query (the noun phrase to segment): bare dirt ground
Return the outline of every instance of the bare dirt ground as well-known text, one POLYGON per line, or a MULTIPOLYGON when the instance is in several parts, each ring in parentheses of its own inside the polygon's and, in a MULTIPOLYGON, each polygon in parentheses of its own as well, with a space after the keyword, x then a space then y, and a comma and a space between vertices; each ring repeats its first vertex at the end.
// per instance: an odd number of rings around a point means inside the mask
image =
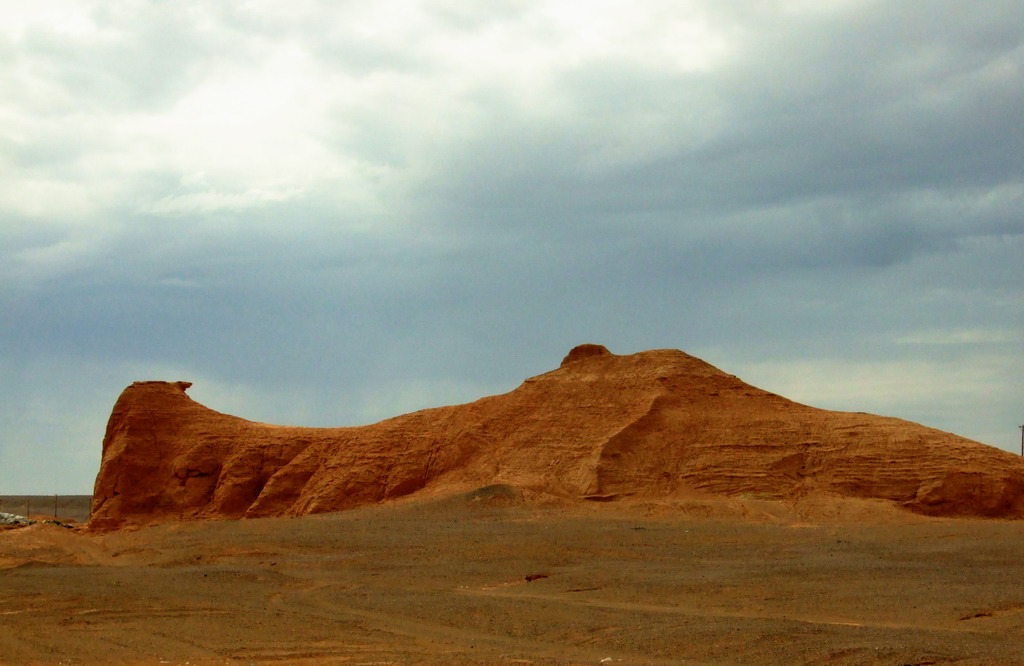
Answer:
POLYGON ((867 503, 794 507, 750 500, 570 505, 523 503, 512 492, 478 492, 456 498, 382 506, 312 517, 167 524, 135 531, 91 535, 47 524, 0 531, 0 662, 7 664, 261 664, 802 664, 1024 664, 1024 522, 922 518, 867 503))

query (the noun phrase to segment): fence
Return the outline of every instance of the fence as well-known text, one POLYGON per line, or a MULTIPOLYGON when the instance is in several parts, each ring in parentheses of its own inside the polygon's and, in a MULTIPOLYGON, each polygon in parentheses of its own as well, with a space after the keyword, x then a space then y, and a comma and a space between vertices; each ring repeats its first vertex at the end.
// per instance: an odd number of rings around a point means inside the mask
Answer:
POLYGON ((40 519, 48 518, 65 521, 85 522, 90 518, 91 504, 91 495, 0 495, 0 511, 40 519))

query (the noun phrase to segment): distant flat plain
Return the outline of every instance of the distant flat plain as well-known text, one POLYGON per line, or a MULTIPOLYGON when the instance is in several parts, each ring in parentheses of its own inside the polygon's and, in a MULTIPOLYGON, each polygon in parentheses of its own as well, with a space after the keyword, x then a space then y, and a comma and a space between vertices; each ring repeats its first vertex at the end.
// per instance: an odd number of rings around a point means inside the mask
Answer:
POLYGON ((342 664, 1024 664, 1024 523, 995 520, 928 519, 893 511, 837 510, 827 519, 764 502, 542 505, 467 497, 389 505, 318 516, 234 521, 177 523, 96 535, 43 524, 0 532, 0 659, 1 663, 342 664))
POLYGON ((91 495, 0 495, 0 512, 6 512, 26 516, 30 513, 35 517, 83 523, 87 521, 90 515, 91 495))

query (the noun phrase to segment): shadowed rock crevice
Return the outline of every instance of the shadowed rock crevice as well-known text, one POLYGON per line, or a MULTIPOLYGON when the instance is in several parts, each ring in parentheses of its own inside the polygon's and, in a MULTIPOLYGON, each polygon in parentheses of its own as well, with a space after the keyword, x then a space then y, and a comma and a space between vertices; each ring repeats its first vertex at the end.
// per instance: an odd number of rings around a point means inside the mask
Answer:
POLYGON ((103 445, 103 457, 93 496, 93 529, 184 519, 296 515, 335 511, 415 494, 452 495, 495 484, 563 498, 611 501, 627 497, 674 497, 693 493, 790 501, 817 493, 833 496, 887 500, 912 511, 932 515, 1021 517, 1024 513, 1024 460, 1013 454, 931 428, 893 418, 816 409, 751 386, 680 350, 657 350, 619 356, 596 344, 575 347, 556 370, 531 378, 511 392, 462 405, 424 410, 367 426, 348 428, 305 428, 268 425, 222 414, 189 399, 187 382, 138 382, 126 388, 113 408, 103 445))

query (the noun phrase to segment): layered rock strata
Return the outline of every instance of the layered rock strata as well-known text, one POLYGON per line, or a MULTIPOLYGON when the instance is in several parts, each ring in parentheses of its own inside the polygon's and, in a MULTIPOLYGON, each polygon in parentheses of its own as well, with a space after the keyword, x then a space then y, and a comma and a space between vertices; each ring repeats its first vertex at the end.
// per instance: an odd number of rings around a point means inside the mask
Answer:
POLYGON ((596 344, 573 348, 558 369, 529 379, 513 391, 462 405, 424 410, 363 427, 303 428, 257 423, 211 410, 186 396, 187 382, 138 382, 126 388, 114 406, 103 443, 102 465, 95 485, 91 526, 98 529, 168 520, 298 515, 341 510, 428 490, 463 489, 498 483, 569 498, 612 500, 627 497, 667 497, 692 492, 786 500, 813 493, 889 500, 915 512, 932 515, 1021 517, 1024 513, 1024 459, 1005 451, 907 421, 861 413, 832 412, 802 405, 750 385, 678 350, 657 350, 618 356, 596 344))

